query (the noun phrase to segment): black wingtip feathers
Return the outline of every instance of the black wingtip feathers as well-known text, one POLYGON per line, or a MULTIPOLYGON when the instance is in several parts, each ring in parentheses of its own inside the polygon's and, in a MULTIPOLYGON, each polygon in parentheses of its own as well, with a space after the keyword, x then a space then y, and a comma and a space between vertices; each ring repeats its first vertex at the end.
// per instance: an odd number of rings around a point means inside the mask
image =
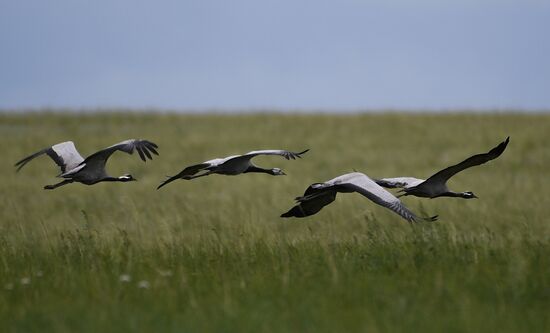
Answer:
POLYGON ((508 136, 505 141, 502 142, 497 146, 490 151, 489 154, 493 159, 500 156, 503 153, 507 146, 509 142, 510 137, 508 136))

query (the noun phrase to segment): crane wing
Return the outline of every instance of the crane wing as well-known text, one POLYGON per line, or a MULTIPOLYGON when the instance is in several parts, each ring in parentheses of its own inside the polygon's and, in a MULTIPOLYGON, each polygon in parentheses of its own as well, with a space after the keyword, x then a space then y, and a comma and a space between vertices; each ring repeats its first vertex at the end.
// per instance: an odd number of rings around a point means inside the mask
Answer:
POLYGON ((255 156, 262 155, 277 155, 282 156, 286 159, 288 160, 292 159, 301 158, 301 155, 304 154, 310 150, 308 149, 305 150, 301 152, 293 152, 285 150, 264 150, 252 151, 237 157, 244 157, 251 158, 255 156))
POLYGON ((118 151, 122 151, 129 154, 133 154, 134 150, 137 151, 140 157, 145 162, 147 158, 152 160, 152 156, 151 153, 158 155, 158 152, 155 150, 159 147, 154 143, 146 140, 134 139, 129 139, 116 144, 99 151, 89 156, 85 159, 83 163, 90 167, 97 168, 104 168, 105 164, 108 159, 114 152, 118 151))
POLYGON ((474 155, 461 162, 457 164, 444 169, 438 172, 427 179, 424 184, 428 186, 432 183, 435 184, 442 184, 446 183, 446 181, 457 173, 471 167, 483 164, 498 157, 503 153, 507 146, 509 142, 509 137, 507 137, 505 141, 502 142, 488 152, 480 154, 474 155))
POLYGON ((308 188, 302 197, 298 197, 295 199, 299 202, 287 212, 281 215, 281 217, 298 217, 298 218, 310 216, 315 214, 320 211, 323 207, 327 206, 335 200, 337 193, 337 191, 333 189, 315 189, 314 184, 308 188))
POLYGON ((416 222, 419 218, 405 206, 401 202, 398 198, 380 186, 366 175, 362 174, 358 174, 344 183, 340 184, 340 186, 359 193, 366 197, 375 203, 391 210, 410 222, 416 222))
POLYGON ((73 141, 66 141, 68 142, 63 142, 37 152, 17 162, 15 165, 18 171, 29 162, 35 158, 44 154, 47 154, 60 168, 62 174, 75 168, 84 161, 83 157, 79 154, 74 145, 73 141))
POLYGON ((374 179, 375 182, 379 185, 386 188, 399 188, 415 186, 425 181, 426 180, 409 177, 397 177, 395 178, 390 178, 374 179))

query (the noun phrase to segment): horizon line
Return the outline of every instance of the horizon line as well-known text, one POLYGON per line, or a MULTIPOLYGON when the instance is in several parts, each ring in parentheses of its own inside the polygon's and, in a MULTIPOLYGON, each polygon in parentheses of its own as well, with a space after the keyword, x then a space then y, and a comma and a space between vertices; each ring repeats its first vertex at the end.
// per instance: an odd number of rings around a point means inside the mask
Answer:
POLYGON ((518 113, 541 114, 550 113, 550 108, 513 108, 509 107, 505 108, 475 108, 471 107, 441 108, 396 108, 392 107, 370 108, 291 108, 265 107, 221 108, 212 107, 208 108, 172 108, 150 107, 40 107, 18 108, 4 108, 0 107, 0 114, 22 114, 26 113, 41 114, 91 114, 124 113, 163 114, 190 114, 194 115, 205 114, 372 114, 391 113, 398 114, 402 113, 419 114, 425 113, 430 114, 442 114, 465 113, 475 114, 482 113, 486 114, 493 113, 502 113, 511 114, 518 113))

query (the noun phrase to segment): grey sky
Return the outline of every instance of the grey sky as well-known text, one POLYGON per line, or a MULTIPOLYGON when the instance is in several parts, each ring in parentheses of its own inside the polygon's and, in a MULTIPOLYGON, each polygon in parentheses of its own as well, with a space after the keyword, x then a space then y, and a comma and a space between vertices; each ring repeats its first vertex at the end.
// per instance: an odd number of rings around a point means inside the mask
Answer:
POLYGON ((63 0, 55 1, 0 1, 0 108, 49 107, 145 107, 191 109, 289 108, 310 109, 355 109, 406 108, 410 109, 497 108, 550 109, 550 1, 372 1, 346 0, 334 1, 262 0, 208 1, 63 0))

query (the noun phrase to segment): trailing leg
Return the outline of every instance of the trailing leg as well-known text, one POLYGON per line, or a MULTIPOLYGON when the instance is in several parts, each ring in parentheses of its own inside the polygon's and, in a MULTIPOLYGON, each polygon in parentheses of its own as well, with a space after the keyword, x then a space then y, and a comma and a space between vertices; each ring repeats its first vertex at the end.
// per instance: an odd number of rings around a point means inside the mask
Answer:
POLYGON ((44 189, 51 190, 52 190, 58 187, 75 182, 71 179, 65 179, 67 180, 63 180, 63 181, 53 185, 48 185, 44 186, 44 189))

